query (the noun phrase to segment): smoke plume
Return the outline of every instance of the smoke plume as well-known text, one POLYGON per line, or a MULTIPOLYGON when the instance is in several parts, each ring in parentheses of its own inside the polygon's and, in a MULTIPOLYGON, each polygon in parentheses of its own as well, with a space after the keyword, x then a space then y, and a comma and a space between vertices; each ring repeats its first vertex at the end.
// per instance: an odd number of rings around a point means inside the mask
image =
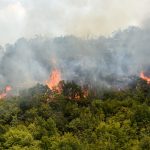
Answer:
POLYGON ((94 39, 83 39, 72 36, 59 37, 55 38, 50 38, 38 37, 28 40, 24 38, 19 39, 16 43, 12 45, 8 44, 4 47, 0 47, 0 86, 3 87, 9 84, 10 85, 17 89, 29 87, 37 83, 44 83, 48 78, 51 71, 54 67, 58 68, 61 72, 63 80, 74 80, 82 84, 86 83, 87 81, 92 84, 96 84, 110 86, 110 87, 121 79, 124 80, 123 86, 126 82, 130 82, 130 76, 135 75, 139 75, 140 71, 143 70, 148 71, 150 64, 150 58, 149 60, 150 52, 150 30, 146 28, 141 29, 136 27, 130 27, 125 30, 116 32, 110 37, 101 37, 94 39))

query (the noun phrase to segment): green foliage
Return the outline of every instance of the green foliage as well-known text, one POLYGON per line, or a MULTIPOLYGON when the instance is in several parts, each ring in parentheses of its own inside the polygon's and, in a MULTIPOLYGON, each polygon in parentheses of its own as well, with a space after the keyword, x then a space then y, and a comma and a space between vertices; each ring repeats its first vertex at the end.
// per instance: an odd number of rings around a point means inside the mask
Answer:
MULTIPOLYGON (((136 84, 131 89, 127 89, 120 91, 114 90, 102 91, 103 95, 101 94, 96 95, 85 98, 83 98, 83 94, 80 86, 76 85, 74 82, 68 83, 62 83, 63 87, 63 92, 61 95, 53 93, 45 86, 39 85, 23 92, 20 96, 0 101, 0 149, 21 150, 87 150, 150 150, 150 107, 149 103, 150 99, 150 86, 146 83, 144 81, 138 80, 136 84), (80 96, 78 100, 75 98, 76 94, 80 96)), ((100 89, 96 90, 100 92, 100 89)))
POLYGON ((143 126, 149 124, 150 124, 150 107, 149 107, 145 105, 137 105, 134 111, 133 120, 139 125, 143 126))
POLYGON ((63 83, 63 95, 70 99, 79 99, 77 97, 83 98, 83 94, 80 86, 76 84, 76 83, 72 81, 73 82, 63 83))
POLYGON ((46 141, 50 143, 48 144, 47 142, 47 145, 48 149, 53 150, 83 150, 83 146, 77 137, 72 135, 73 134, 67 133, 66 133, 62 136, 55 136, 46 141))
POLYGON ((140 148, 143 150, 149 150, 150 148, 150 137, 146 136, 142 138, 140 144, 140 148))
POLYGON ((39 142, 39 141, 34 140, 32 135, 24 125, 19 125, 21 126, 14 127, 10 127, 10 128, 4 135, 5 142, 4 143, 4 148, 9 149, 20 149, 18 148, 22 149, 22 148, 26 149, 30 149, 34 148, 32 149, 38 148, 39 142))

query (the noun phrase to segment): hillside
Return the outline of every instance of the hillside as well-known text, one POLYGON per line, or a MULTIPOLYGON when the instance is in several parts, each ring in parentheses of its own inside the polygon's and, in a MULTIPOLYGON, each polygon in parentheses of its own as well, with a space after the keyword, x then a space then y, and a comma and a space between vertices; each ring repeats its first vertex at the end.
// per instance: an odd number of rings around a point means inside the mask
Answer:
POLYGON ((11 97, 0 101, 0 149, 25 150, 117 150, 121 149, 126 150, 150 150, 150 85, 139 78, 133 85, 123 90, 115 90, 111 89, 107 90, 97 89, 98 95, 94 95, 94 91, 89 91, 88 97, 83 95, 82 88, 73 82, 69 83, 66 83, 62 90, 62 94, 60 94, 53 92, 47 87, 39 84, 32 88, 22 91, 19 96, 11 97), (81 96, 76 99, 76 93, 81 96))

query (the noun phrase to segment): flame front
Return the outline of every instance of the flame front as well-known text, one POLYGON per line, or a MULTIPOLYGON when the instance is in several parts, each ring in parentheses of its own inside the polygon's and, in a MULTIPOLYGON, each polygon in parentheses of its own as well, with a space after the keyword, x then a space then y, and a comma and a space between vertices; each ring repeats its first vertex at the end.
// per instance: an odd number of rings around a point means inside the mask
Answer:
POLYGON ((12 90, 12 87, 10 86, 6 86, 4 90, 0 95, 0 99, 2 99, 6 97, 8 93, 8 92, 12 90))
POLYGON ((52 90, 55 88, 59 88, 58 85, 61 80, 61 74, 59 70, 57 69, 53 69, 52 71, 49 79, 46 83, 48 87, 52 90))
POLYGON ((143 71, 140 73, 140 77, 144 80, 147 81, 148 84, 150 84, 150 77, 145 76, 145 75, 143 71))

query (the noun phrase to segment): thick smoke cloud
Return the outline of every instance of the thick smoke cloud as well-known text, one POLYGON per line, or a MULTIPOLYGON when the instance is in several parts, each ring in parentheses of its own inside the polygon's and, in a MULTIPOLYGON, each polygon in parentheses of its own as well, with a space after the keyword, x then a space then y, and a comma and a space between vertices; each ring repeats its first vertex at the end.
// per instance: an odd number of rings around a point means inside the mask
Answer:
POLYGON ((49 38, 37 37, 33 39, 28 40, 23 38, 18 40, 15 44, 11 45, 7 44, 5 48, 0 47, 0 86, 2 87, 8 84, 12 86, 17 89, 29 87, 37 83, 43 83, 47 80, 52 69, 56 67, 61 70, 63 80, 75 80, 80 83, 84 83, 88 82, 100 85, 112 86, 116 83, 117 84, 123 81, 123 85, 128 82, 130 82, 130 76, 135 75, 139 75, 141 70, 148 71, 150 64, 150 58, 149 60, 150 52, 150 30, 146 28, 147 29, 142 29, 134 27, 131 27, 125 30, 116 32, 114 35, 108 38, 104 37, 100 37, 96 39, 88 39, 84 40, 73 36, 60 37, 56 38, 49 38))
POLYGON ((97 37, 100 35, 110 35, 114 31, 120 29, 124 29, 131 25, 141 26, 141 23, 149 17, 150 7, 150 0, 88 0, 0 0, 0 30, 1 36, 0 41, 0 45, 3 45, 7 43, 14 43, 18 38, 22 37, 31 38, 36 35, 40 35, 50 37, 54 37, 63 35, 72 35, 83 38, 90 37, 97 37))

